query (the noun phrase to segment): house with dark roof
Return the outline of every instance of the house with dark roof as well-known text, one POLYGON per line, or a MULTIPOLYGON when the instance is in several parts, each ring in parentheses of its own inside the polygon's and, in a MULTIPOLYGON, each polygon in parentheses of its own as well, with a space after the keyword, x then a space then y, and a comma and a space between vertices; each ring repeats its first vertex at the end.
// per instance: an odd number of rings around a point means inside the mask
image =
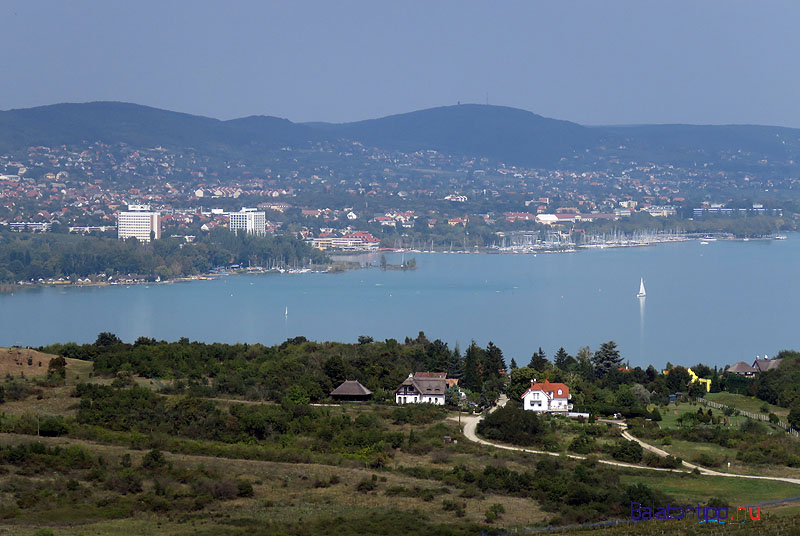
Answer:
POLYGON ((567 412, 571 411, 573 406, 569 401, 571 397, 568 386, 562 383, 551 383, 546 380, 541 384, 532 379, 530 388, 523 393, 521 397, 523 401, 523 409, 526 410, 540 412, 567 412))
POLYGON ((344 401, 366 401, 372 396, 372 392, 357 381, 353 380, 345 381, 330 393, 331 397, 337 400, 344 401))
POLYGON ((727 373, 731 373, 748 377, 754 376, 758 371, 757 369, 749 365, 743 361, 739 361, 724 371, 727 373))
POLYGON ((445 405, 445 395, 447 388, 446 373, 418 372, 414 374, 409 374, 408 378, 395 390, 396 404, 423 403, 428 403, 438 405, 445 405))
POLYGON ((782 359, 770 359, 766 356, 762 359, 757 357, 752 366, 757 372, 764 372, 770 370, 777 369, 782 361, 782 359))

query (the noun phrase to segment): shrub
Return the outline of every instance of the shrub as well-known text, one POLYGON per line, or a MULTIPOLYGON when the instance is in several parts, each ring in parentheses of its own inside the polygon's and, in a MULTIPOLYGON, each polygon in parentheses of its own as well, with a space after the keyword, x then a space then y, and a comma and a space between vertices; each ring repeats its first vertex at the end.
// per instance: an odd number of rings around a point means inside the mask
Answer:
POLYGON ((485 512, 485 523, 493 523, 498 520, 505 511, 503 505, 499 503, 493 503, 485 512))
POLYGON ((62 435, 67 433, 67 427, 63 417, 48 415, 40 419, 39 426, 39 434, 46 437, 53 437, 62 435))
POLYGON ((508 405, 491 413, 478 424, 478 432, 489 439, 504 441, 524 446, 536 444, 540 444, 543 440, 545 435, 545 429, 543 421, 535 412, 528 411, 508 405))
POLYGON ((641 461, 643 456, 643 448, 638 442, 634 441, 620 440, 620 442, 611 447, 611 454, 614 459, 621 461, 633 463, 637 463, 641 461))
POLYGON ((151 449, 143 458, 142 463, 142 467, 146 469, 155 469, 166 466, 167 462, 164 457, 162 452, 157 449, 151 449))
POLYGON ((588 454, 594 450, 595 446, 595 442, 593 438, 584 433, 577 436, 573 439, 568 448, 570 451, 575 452, 579 454, 588 454))
POLYGON ((137 476, 130 468, 125 468, 108 476, 105 483, 107 488, 120 494, 137 493, 142 491, 142 479, 137 476))
POLYGON ((363 493, 367 493, 376 489, 377 485, 375 480, 364 478, 356 485, 356 490, 363 493))
POLYGON ((442 509, 445 511, 451 511, 455 513, 457 517, 464 517, 466 510, 466 502, 458 503, 457 501, 446 499, 442 500, 442 509))
POLYGON ((237 497, 254 497, 254 492, 253 487, 251 483, 245 480, 239 480, 236 482, 237 488, 237 497))

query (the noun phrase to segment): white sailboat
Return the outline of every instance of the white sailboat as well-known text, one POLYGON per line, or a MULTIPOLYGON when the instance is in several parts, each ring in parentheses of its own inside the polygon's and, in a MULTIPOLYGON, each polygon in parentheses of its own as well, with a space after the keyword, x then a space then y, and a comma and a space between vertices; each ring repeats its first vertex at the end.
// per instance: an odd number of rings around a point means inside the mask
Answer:
POLYGON ((637 297, 641 298, 646 297, 646 293, 643 278, 641 278, 640 281, 640 288, 637 297))
POLYGON ((288 317, 288 306, 286 306, 285 311, 285 317, 288 317))

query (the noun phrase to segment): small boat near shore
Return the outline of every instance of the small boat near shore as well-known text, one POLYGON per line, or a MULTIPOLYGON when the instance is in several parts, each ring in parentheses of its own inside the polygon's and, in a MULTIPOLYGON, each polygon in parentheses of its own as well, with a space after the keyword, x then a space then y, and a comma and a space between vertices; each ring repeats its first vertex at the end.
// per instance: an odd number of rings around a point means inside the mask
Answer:
POLYGON ((642 298, 646 297, 646 293, 643 278, 641 278, 640 281, 640 287, 639 291, 637 295, 638 298, 642 298))

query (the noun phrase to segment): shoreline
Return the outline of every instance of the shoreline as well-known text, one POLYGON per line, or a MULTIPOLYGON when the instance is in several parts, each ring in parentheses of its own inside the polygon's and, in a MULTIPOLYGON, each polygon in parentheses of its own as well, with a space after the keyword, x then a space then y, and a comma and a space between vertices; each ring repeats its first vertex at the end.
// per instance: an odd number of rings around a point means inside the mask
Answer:
POLYGON ((0 295, 22 291, 46 288, 92 288, 97 287, 143 285, 157 285, 210 280, 235 275, 260 274, 335 274, 357 269, 380 268, 379 265, 344 260, 349 258, 388 253, 396 254, 401 253, 479 255, 528 255, 574 253, 597 250, 643 247, 652 247, 661 245, 697 241, 703 244, 719 241, 729 242, 770 241, 787 239, 785 235, 770 237, 740 238, 729 236, 714 236, 707 234, 703 236, 686 236, 665 240, 637 243, 580 244, 565 248, 546 248, 522 247, 518 249, 491 247, 476 248, 472 250, 425 250, 398 248, 373 251, 358 251, 334 253, 330 256, 335 262, 338 258, 343 260, 326 265, 324 269, 252 269, 212 272, 160 281, 129 279, 114 281, 71 282, 67 280, 17 284, 19 283, 0 284, 0 295))

